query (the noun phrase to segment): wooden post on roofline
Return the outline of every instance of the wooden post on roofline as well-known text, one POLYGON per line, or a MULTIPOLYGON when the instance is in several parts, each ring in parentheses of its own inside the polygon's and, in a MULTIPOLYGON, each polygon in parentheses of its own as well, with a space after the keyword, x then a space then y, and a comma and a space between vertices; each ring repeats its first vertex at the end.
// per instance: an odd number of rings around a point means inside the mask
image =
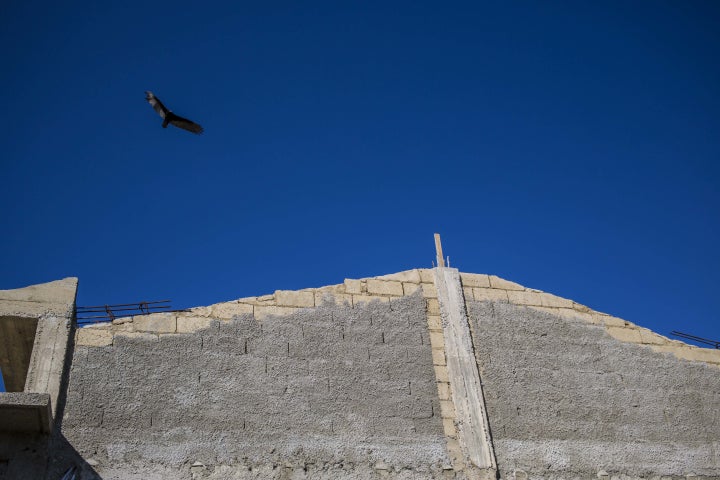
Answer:
POLYGON ((434 234, 437 262, 437 266, 440 267, 445 267, 445 264, 443 255, 441 241, 439 232, 434 234))

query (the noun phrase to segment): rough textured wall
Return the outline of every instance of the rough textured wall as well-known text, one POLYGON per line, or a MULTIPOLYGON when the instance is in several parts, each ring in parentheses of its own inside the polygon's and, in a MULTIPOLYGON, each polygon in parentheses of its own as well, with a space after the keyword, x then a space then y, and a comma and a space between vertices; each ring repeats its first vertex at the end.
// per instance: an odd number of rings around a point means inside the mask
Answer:
POLYGON ((0 329, 0 364, 12 377, 8 383, 13 392, 0 393, 0 480, 58 478, 59 476, 46 477, 46 466, 54 456, 50 444, 61 444, 62 440, 56 417, 61 416, 74 329, 73 321, 77 278, 66 279, 10 290, 0 290, 0 317, 5 323, 5 329, 0 329))
POLYGON ((208 322, 208 327, 192 333, 155 335, 136 333, 115 336, 110 346, 76 346, 71 375, 63 431, 69 442, 104 479, 124 478, 324 478, 365 478, 379 471, 409 478, 439 477, 448 462, 426 319, 426 302, 419 293, 387 302, 376 301, 354 305, 329 303, 279 316, 267 314, 261 321, 247 313, 230 320, 208 322))
POLYGON ((681 360, 667 353, 655 352, 648 346, 620 341, 609 334, 604 326, 566 315, 558 315, 503 302, 469 301, 468 308, 499 470, 504 478, 573 478, 595 478, 601 470, 609 474, 648 478, 659 475, 684 476, 690 474, 720 477, 720 376, 718 369, 705 363, 681 360))

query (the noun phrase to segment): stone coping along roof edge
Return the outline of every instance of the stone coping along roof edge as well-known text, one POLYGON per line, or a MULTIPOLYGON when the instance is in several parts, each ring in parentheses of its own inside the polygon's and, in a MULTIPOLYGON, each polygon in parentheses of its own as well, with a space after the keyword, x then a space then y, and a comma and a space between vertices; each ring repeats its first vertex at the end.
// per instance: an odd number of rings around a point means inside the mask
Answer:
MULTIPOLYGON (((429 315, 435 315, 437 308, 437 291, 434 284, 433 269, 414 269, 391 274, 361 279, 346 279, 341 284, 297 290, 278 290, 271 294, 243 298, 211 305, 191 308, 184 312, 162 313, 115 319, 112 323, 99 323, 78 329, 76 341, 77 345, 100 346, 111 345, 113 336, 117 335, 153 339, 159 335, 191 333, 208 327, 213 320, 230 320, 239 315, 253 315, 258 322, 270 315, 282 316, 304 308, 313 308, 326 304, 344 304, 352 307, 373 301, 390 303, 394 299, 414 294, 420 289, 426 302, 429 315)), ((657 352, 670 353, 683 360, 700 361, 720 368, 720 350, 696 347, 677 340, 673 340, 620 318, 593 310, 577 302, 506 280, 494 275, 460 272, 465 301, 498 301, 525 307, 563 317, 582 320, 603 327, 612 336, 620 341, 647 346, 657 352)))

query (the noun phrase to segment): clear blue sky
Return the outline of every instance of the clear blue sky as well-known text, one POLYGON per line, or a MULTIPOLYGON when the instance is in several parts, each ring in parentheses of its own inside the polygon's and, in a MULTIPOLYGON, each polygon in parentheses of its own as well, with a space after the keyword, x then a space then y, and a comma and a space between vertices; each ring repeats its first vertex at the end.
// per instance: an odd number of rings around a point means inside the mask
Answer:
POLYGON ((720 5, 717 1, 417 2, 10 2, 0 5, 0 101, 0 218, 0 288, 16 288, 69 276, 80 277, 79 305, 172 299, 175 307, 202 305, 284 289, 312 287, 431 265, 434 255, 433 232, 440 232, 452 265, 464 271, 493 274, 572 299, 663 333, 676 329, 720 340, 717 300, 720 289, 720 5), (171 109, 205 126, 204 136, 167 128, 143 98, 150 89, 171 109))

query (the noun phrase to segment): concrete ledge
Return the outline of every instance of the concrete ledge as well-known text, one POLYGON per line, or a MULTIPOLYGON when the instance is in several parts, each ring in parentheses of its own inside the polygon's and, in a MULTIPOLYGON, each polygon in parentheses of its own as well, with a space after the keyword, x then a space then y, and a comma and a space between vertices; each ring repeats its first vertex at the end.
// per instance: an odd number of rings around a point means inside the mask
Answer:
POLYGON ((74 277, 70 277, 61 280, 10 290, 0 290, 0 315, 15 315, 39 317, 49 315, 65 317, 72 313, 78 279, 74 277))
POLYGON ((51 398, 50 394, 42 393, 29 393, 14 392, 10 393, 0 393, 0 432, 42 433, 46 434, 51 431, 53 421, 51 407, 51 398))

